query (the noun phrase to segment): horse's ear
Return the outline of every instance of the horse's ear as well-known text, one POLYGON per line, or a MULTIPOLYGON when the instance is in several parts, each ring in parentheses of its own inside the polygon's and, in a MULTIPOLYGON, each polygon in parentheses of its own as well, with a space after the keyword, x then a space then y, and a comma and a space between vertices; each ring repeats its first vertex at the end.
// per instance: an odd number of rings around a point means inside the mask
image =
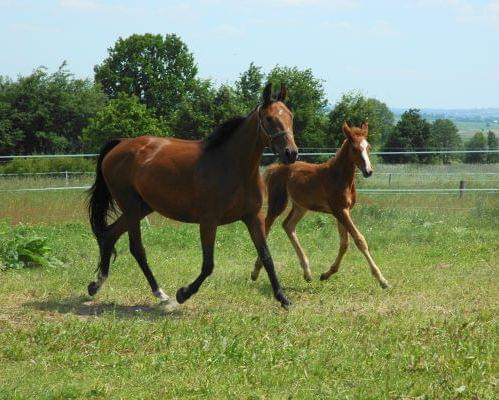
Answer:
POLYGON ((283 102, 285 101, 288 95, 288 91, 286 85, 283 83, 281 83, 280 91, 278 95, 277 100, 283 102))
POLYGON ((349 126, 346 121, 345 121, 342 126, 342 130, 345 135, 348 139, 353 139, 354 134, 349 126))
POLYGON ((268 105, 272 102, 272 84, 270 81, 265 87, 263 91, 263 105, 264 107, 268 105))

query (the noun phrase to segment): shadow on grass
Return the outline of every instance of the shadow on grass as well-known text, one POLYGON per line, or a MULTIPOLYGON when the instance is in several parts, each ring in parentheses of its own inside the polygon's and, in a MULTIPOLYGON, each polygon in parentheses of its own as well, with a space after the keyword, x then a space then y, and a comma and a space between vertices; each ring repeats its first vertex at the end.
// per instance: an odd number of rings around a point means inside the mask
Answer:
POLYGON ((124 305, 113 303, 105 303, 90 301, 87 296, 75 296, 61 299, 57 298, 50 298, 45 300, 29 301, 23 304, 23 306, 36 309, 41 311, 56 312, 62 314, 72 314, 85 317, 97 317, 106 314, 112 315, 118 318, 127 319, 144 319, 153 320, 167 317, 172 318, 177 318, 182 316, 182 311, 178 308, 168 310, 162 305, 154 305, 154 306, 142 304, 130 305, 124 305))

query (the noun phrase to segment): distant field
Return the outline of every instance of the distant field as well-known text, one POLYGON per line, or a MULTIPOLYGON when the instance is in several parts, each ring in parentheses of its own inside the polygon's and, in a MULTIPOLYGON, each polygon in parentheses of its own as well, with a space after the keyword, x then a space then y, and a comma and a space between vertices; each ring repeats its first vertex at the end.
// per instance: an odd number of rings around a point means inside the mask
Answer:
POLYGON ((470 122, 459 122, 455 121, 456 126, 458 127, 459 133, 464 140, 468 140, 478 131, 484 131, 486 134, 490 130, 494 132, 499 137, 499 123, 470 122))

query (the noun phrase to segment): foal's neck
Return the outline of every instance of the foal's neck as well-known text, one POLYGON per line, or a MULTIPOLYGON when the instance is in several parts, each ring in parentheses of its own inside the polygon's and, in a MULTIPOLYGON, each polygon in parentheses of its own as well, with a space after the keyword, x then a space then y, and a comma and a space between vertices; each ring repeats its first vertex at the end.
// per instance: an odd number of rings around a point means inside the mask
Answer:
POLYGON ((327 161, 326 164, 328 170, 334 179, 334 183, 340 186, 346 187, 350 186, 354 183, 355 171, 356 167, 355 164, 349 155, 349 143, 346 139, 334 157, 327 161))

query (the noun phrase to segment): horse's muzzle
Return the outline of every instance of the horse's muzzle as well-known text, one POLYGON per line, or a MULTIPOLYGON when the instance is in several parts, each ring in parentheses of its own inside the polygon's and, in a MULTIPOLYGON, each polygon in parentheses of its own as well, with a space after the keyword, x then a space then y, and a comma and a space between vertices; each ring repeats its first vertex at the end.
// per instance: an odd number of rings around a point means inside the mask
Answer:
POLYGON ((286 148, 283 155, 283 162, 286 164, 291 164, 295 162, 298 156, 298 151, 294 149, 292 149, 286 148))

